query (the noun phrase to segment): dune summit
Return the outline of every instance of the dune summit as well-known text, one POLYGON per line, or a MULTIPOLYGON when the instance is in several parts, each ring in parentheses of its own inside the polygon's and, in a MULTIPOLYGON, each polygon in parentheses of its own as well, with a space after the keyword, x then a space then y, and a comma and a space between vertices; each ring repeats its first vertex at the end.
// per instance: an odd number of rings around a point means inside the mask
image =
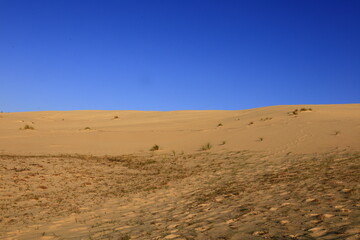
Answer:
POLYGON ((160 145, 160 152, 196 152, 203 145, 208 143, 212 145, 211 151, 254 150, 269 151, 273 153, 283 153, 292 152, 303 153, 325 151, 337 149, 345 149, 360 150, 360 104, 347 104, 343 105, 312 105, 290 106, 277 106, 235 111, 181 111, 159 112, 125 111, 56 111, 36 112, 0 113, 0 151, 4 153, 27 154, 46 154, 73 153, 103 155, 113 155, 146 152, 155 144, 160 145))
POLYGON ((360 149, 360 104, 333 105, 277 106, 235 111, 183 111, 161 112, 121 111, 61 111, 0 113, 0 239, 177 239, 232 239, 360 239, 360 193, 359 189, 360 149))

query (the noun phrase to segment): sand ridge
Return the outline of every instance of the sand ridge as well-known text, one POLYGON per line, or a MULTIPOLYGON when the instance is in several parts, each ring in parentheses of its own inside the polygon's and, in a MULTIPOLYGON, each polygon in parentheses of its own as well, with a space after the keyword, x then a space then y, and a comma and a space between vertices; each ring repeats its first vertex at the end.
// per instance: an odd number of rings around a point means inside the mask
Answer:
POLYGON ((154 144, 158 144, 161 151, 170 152, 196 152, 203 145, 209 142, 213 147, 212 151, 227 151, 243 149, 248 150, 259 150, 283 152, 295 152, 299 153, 325 151, 337 149, 346 149, 359 150, 360 128, 360 104, 344 104, 342 105, 320 105, 278 106, 236 111, 182 111, 160 112, 122 111, 63 111, 4 113, 0 114, 0 152, 14 154, 52 154, 71 153, 105 155, 114 155, 147 152, 154 144), (31 126, 35 130, 20 130, 27 125, 31 126), (299 110, 293 115, 295 109, 299 110))

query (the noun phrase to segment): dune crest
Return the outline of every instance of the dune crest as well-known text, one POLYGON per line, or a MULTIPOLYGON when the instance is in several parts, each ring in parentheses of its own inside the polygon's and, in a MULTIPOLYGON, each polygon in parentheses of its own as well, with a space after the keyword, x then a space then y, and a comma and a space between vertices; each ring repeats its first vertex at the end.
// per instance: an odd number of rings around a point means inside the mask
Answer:
POLYGON ((268 151, 275 153, 293 152, 300 153, 327 151, 337 149, 343 149, 360 150, 360 104, 342 104, 338 105, 312 105, 276 106, 234 111, 178 111, 162 112, 150 111, 146 112, 140 111, 60 111, 0 113, 0 151, 4 153, 21 154, 48 154, 73 153, 103 155, 114 155, 146 152, 155 144, 160 147, 159 152, 197 152, 204 144, 211 143, 211 151, 253 150, 268 151))

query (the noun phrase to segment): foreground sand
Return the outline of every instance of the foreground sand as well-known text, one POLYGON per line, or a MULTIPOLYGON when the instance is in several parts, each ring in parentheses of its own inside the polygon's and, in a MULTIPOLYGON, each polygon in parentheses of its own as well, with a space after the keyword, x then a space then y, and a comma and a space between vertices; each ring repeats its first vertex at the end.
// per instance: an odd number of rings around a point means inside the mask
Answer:
POLYGON ((91 111, 15 113, 2 113, 0 117, 0 239, 349 239, 360 239, 360 195, 359 191, 360 147, 360 104, 347 105, 305 106, 279 106, 240 111, 190 111, 168 112, 91 111), (155 143, 161 147, 159 151, 148 151, 155 143), (19 130, 26 125, 34 126, 35 130, 19 130), (212 147, 207 150, 200 150, 208 141, 212 147), (293 112, 293 109, 312 108, 312 110, 293 112))

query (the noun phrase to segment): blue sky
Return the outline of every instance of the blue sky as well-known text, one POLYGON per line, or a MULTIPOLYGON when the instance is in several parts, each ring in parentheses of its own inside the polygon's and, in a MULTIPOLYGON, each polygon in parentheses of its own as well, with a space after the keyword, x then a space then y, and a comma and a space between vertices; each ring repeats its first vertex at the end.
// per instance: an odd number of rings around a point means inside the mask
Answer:
POLYGON ((271 105, 360 103, 360 0, 283 0, 211 1, 161 0, 96 1, 86 0, 38 1, 0 0, 0 111, 74 110, 87 109, 116 110, 153 110, 166 111, 171 110, 244 109, 271 105))

